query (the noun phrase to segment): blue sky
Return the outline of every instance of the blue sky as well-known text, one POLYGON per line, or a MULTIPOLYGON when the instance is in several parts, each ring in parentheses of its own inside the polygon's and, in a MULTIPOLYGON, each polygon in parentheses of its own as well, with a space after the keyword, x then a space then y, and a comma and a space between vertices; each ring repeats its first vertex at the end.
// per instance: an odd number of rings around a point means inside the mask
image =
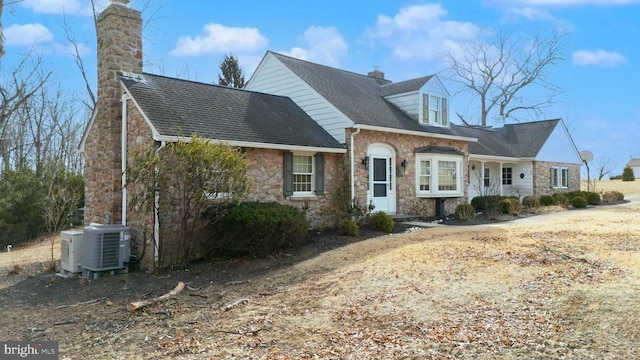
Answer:
MULTIPOLYGON (((284 1, 153 0, 144 11, 144 71, 205 82, 215 82, 219 71, 218 64, 225 53, 232 53, 238 57, 248 79, 266 50, 270 50, 359 73, 366 73, 376 66, 393 82, 444 71, 442 53, 444 48, 471 40, 483 33, 505 29, 512 33, 529 35, 559 29, 565 33, 564 60, 548 72, 547 79, 564 91, 539 119, 562 117, 569 127, 579 149, 594 152, 592 168, 607 158, 619 174, 631 155, 640 158, 640 92, 637 87, 640 82, 640 20, 640 0, 455 0, 451 1, 367 0, 284 1)), ((95 39, 89 0, 24 0, 5 9, 3 16, 7 55, 3 58, 2 72, 6 73, 13 62, 30 49, 43 57, 44 65, 67 90, 82 94, 83 83, 69 50, 63 27, 66 21, 80 45, 90 81, 95 84, 95 39)), ((452 95, 451 107, 470 119, 477 118, 477 108, 467 95, 459 94, 455 84, 444 80, 452 95)), ((133 0, 130 6, 141 10, 147 1, 133 0)), ((97 0, 99 6, 105 7, 106 0, 97 0)))

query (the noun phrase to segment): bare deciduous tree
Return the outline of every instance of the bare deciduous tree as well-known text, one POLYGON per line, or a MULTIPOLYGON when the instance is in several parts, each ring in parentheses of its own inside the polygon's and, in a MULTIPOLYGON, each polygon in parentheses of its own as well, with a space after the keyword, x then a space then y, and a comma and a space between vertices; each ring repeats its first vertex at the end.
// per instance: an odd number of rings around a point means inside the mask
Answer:
POLYGON ((8 169, 10 166, 9 154, 11 149, 16 146, 12 142, 10 133, 17 129, 9 129, 8 125, 11 119, 28 101, 33 95, 45 85, 52 72, 44 73, 41 68, 41 60, 38 58, 33 61, 31 54, 27 54, 9 75, 11 77, 0 85, 0 155, 1 159, 4 163, 4 169, 8 169), (27 66, 32 64, 32 68, 27 66))
MULTIPOLYGON (((479 38, 464 45, 457 51, 450 50, 446 53, 447 67, 450 73, 449 80, 461 85, 463 89, 478 97, 480 104, 480 126, 486 126, 490 114, 495 113, 502 119, 517 119, 514 113, 523 111, 527 112, 540 113, 543 108, 552 104, 555 96, 560 92, 559 88, 547 80, 546 70, 564 60, 563 53, 562 34, 554 30, 550 35, 537 34, 532 40, 521 35, 517 36, 501 30, 490 38, 479 38), (525 98, 522 90, 538 86, 547 91, 546 97, 537 101, 525 98)), ((470 119, 463 119, 465 124, 470 119)))
POLYGON ((601 180, 606 176, 611 173, 616 168, 616 164, 607 157, 603 157, 598 161, 596 169, 597 173, 598 180, 601 180))

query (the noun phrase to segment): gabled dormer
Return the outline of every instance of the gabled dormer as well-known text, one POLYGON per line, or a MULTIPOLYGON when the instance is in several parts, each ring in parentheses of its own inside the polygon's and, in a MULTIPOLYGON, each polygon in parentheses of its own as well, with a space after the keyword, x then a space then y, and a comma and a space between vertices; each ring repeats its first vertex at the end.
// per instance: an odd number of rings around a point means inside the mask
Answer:
POLYGON ((435 74, 431 79, 422 86, 419 92, 420 96, 420 107, 419 122, 424 125, 448 127, 450 123, 449 118, 450 109, 449 104, 449 99, 450 95, 438 77, 435 74))
POLYGON ((436 74, 428 76, 401 82, 389 84, 381 86, 384 98, 402 110, 416 120, 419 124, 424 125, 444 127, 448 128, 450 123, 449 119, 450 105, 449 99, 450 95, 436 74))

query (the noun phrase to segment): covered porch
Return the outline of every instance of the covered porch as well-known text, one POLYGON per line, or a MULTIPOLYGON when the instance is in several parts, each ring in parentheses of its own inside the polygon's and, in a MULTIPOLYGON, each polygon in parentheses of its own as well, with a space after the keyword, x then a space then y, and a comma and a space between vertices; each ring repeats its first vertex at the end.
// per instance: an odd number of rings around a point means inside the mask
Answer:
POLYGON ((469 201, 475 197, 480 196, 496 195, 507 196, 516 196, 519 198, 533 194, 533 160, 508 158, 492 157, 470 156, 468 166, 468 191, 469 201))

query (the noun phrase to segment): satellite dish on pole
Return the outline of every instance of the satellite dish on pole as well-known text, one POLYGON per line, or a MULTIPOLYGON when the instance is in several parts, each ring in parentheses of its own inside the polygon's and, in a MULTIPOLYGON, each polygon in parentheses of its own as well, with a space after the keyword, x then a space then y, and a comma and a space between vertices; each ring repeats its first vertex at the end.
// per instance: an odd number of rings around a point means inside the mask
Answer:
POLYGON ((580 155, 583 161, 585 162, 589 162, 593 161, 593 154, 591 151, 583 150, 585 151, 580 151, 580 155))

